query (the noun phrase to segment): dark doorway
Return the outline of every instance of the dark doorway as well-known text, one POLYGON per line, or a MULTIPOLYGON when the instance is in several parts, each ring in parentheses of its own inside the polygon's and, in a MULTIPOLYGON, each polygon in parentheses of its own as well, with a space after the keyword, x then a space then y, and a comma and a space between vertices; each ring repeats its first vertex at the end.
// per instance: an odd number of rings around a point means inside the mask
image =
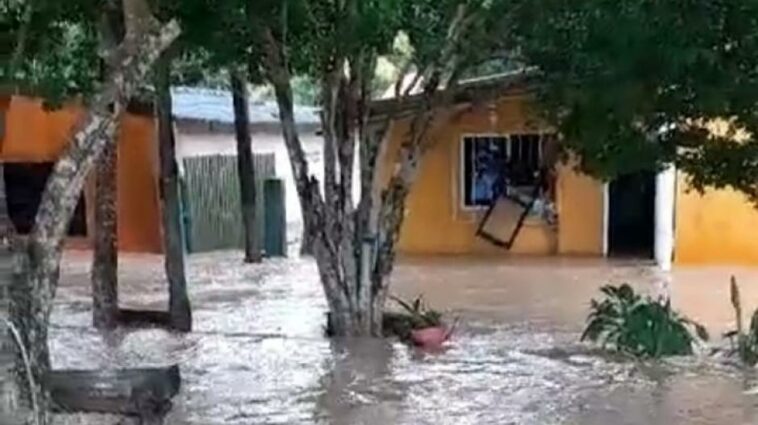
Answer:
POLYGON ((619 257, 653 258, 654 248, 655 203, 655 172, 641 172, 622 176, 611 182, 609 189, 609 224, 608 228, 609 248, 609 255, 619 257))
MULTIPOLYGON (((27 234, 31 231, 45 185, 52 169, 53 163, 4 163, 3 170, 8 214, 17 232, 21 234, 27 234)), ((84 199, 81 195, 69 227, 69 236, 86 236, 87 232, 84 199)))

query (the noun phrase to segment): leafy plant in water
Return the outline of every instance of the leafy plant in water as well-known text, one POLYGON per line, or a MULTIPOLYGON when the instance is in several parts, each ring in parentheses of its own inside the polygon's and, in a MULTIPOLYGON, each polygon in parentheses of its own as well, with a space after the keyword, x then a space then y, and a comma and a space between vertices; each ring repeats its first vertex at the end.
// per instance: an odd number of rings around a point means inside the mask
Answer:
POLYGON ((407 312, 413 329, 418 329, 428 327, 439 326, 441 323, 441 315, 438 311, 428 308, 425 304, 421 295, 411 302, 406 301, 394 296, 390 297, 407 312))
POLYGON ((660 301, 638 295, 627 283, 620 286, 605 285, 600 291, 606 296, 602 301, 592 300, 587 326, 581 337, 582 341, 587 340, 601 344, 603 348, 608 348, 638 357, 648 357, 657 358, 665 356, 692 354, 692 347, 695 337, 691 331, 692 328, 700 339, 707 340, 708 334, 704 327, 695 322, 681 316, 671 308, 670 300, 660 301))
POLYGON ((401 313, 385 313, 383 326, 385 335, 395 335, 405 340, 409 339, 412 330, 420 329, 428 327, 440 326, 442 323, 442 319, 441 315, 438 311, 428 308, 425 304, 421 295, 412 301, 406 301, 394 296, 389 296, 405 311, 401 313))
POLYGON ((737 355, 743 363, 750 366, 754 366, 758 361, 758 310, 754 311, 747 332, 745 332, 743 327, 741 299, 739 289, 735 277, 732 275, 730 285, 730 295, 732 305, 735 311, 736 329, 723 335, 731 340, 732 346, 731 355, 737 355))

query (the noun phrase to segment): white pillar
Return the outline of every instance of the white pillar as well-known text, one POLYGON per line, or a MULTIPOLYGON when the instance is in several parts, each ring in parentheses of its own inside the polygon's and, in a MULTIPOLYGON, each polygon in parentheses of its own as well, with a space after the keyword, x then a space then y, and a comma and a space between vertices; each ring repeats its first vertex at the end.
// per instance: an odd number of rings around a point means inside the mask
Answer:
POLYGON ((674 215, 676 180, 676 173, 674 165, 668 165, 656 175, 656 180, 654 252, 656 262, 662 270, 667 271, 671 270, 674 245, 674 215))
POLYGON ((603 212, 602 233, 603 237, 602 242, 602 251, 604 257, 609 257, 609 229, 610 207, 610 182, 605 182, 603 185, 603 212))

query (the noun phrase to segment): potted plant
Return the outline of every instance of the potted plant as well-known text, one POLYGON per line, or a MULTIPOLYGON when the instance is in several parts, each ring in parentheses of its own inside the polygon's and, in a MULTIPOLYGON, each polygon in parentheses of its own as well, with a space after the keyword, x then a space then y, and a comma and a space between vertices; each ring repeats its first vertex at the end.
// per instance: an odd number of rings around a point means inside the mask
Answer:
POLYGON ((392 300, 396 302, 404 311, 403 313, 386 313, 384 326, 387 333, 397 335, 402 339, 420 347, 429 348, 437 348, 450 338, 455 326, 447 326, 442 320, 441 314, 437 311, 427 307, 420 296, 411 302, 406 301, 391 295, 392 300))

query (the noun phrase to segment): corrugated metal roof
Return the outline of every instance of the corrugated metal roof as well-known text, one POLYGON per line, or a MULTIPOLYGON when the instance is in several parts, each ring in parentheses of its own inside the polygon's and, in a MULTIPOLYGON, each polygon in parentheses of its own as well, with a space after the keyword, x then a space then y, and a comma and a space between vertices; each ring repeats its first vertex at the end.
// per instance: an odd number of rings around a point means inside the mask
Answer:
MULTIPOLYGON (((174 118, 179 119, 229 124, 234 123, 234 116, 231 91, 188 87, 172 87, 172 106, 174 118)), ((251 124, 279 124, 278 105, 272 101, 261 101, 251 100, 249 104, 250 120, 251 124)), ((294 110, 296 123, 300 125, 320 123, 319 108, 308 106, 295 106, 294 110)))

